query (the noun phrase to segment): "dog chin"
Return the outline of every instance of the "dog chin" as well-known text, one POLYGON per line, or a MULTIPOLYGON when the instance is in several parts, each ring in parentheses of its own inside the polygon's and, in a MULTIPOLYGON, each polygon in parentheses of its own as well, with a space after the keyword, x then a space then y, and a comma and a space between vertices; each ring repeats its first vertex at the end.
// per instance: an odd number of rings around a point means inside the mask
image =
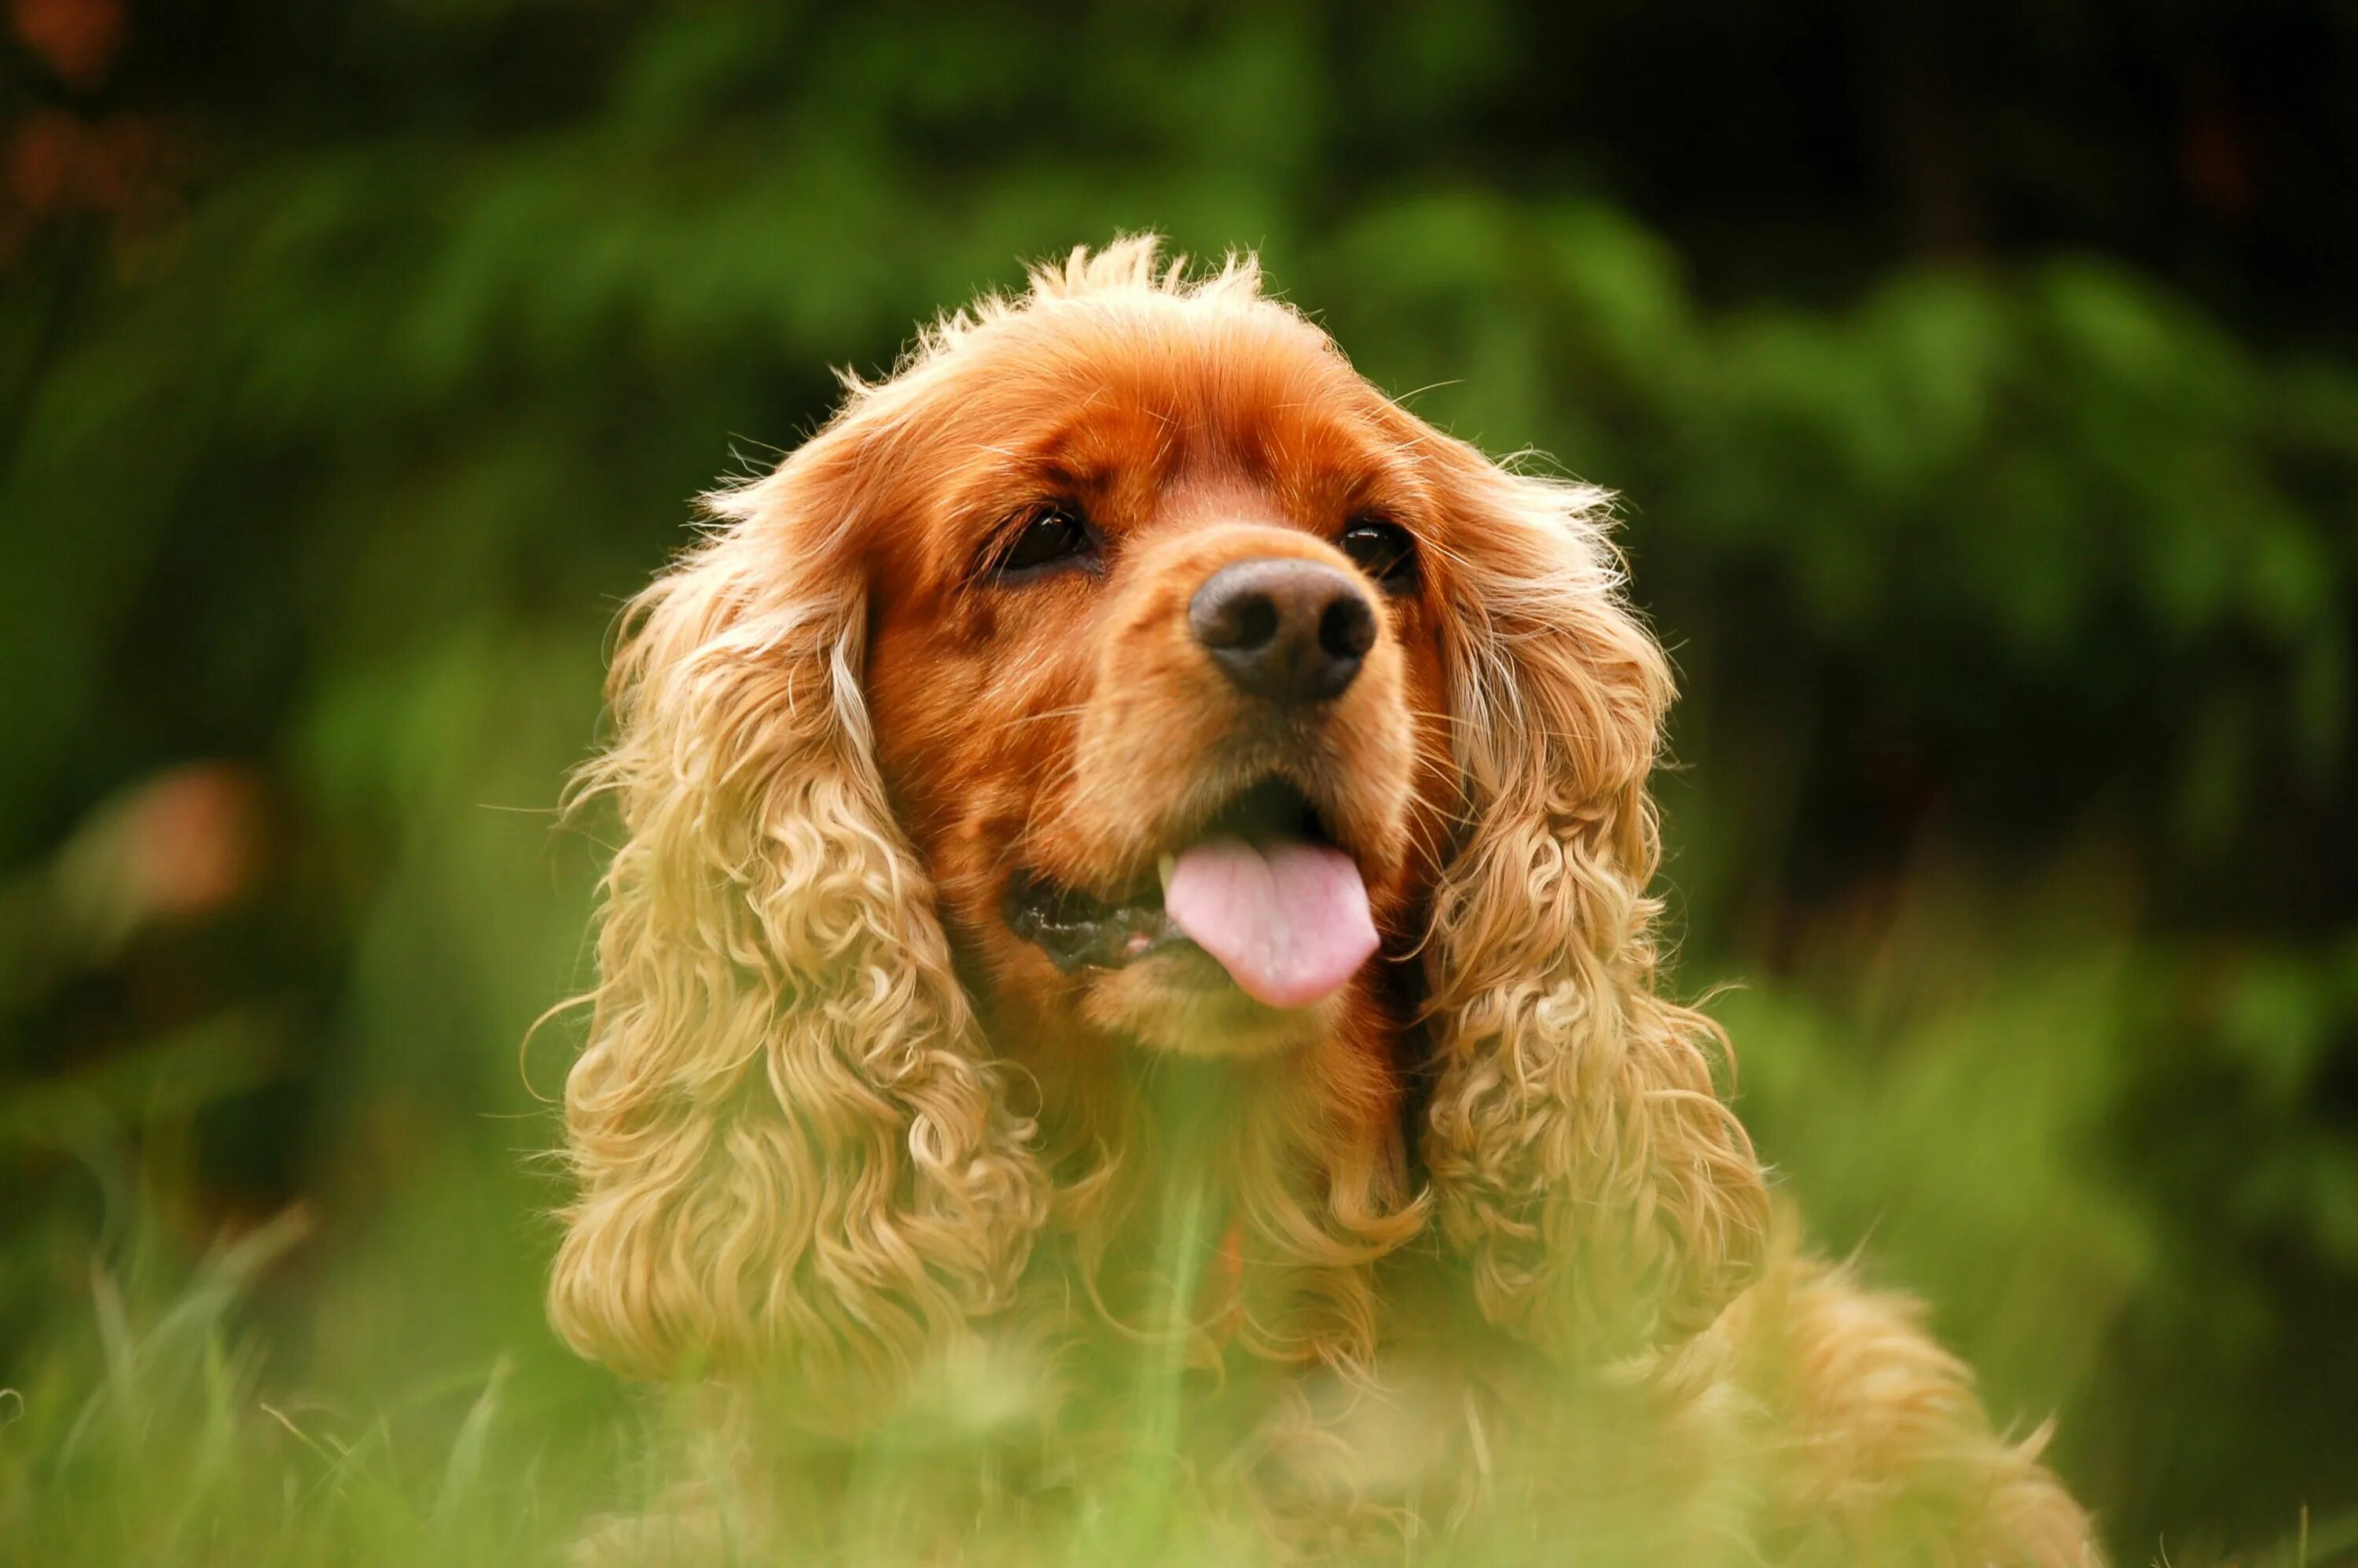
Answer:
POLYGON ((1338 1026, 1350 988, 1347 986, 1310 1006, 1295 1009, 1276 1009, 1247 996, 1201 949, 1185 948, 1154 956, 1120 969, 1100 972, 1092 979, 1082 1011, 1093 1026, 1152 1049, 1199 1058, 1235 1058, 1268 1055, 1309 1045, 1338 1026))

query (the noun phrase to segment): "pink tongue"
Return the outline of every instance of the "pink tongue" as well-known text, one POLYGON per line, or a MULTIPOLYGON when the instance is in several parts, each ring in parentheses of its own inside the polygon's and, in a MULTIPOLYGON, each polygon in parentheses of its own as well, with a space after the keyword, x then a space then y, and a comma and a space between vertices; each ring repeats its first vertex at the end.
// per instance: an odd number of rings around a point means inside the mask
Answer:
POLYGON ((1173 924, 1218 961, 1243 991, 1277 1009, 1306 1007, 1343 986, 1378 947, 1364 883, 1350 856, 1329 847, 1292 840, 1255 846, 1231 838, 1198 843, 1178 855, 1165 892, 1165 911, 1173 924))

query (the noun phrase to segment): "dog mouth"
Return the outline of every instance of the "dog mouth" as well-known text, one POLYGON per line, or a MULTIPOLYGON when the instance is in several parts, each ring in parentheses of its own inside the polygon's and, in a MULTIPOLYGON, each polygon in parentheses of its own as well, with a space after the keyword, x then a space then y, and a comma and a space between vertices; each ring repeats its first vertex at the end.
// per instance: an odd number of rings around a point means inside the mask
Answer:
POLYGON ((1017 872, 1006 888, 1003 914, 1011 932, 1040 947, 1063 972, 1120 968, 1165 953, 1199 953, 1215 961, 1235 985, 1266 1005, 1288 1009, 1310 1006, 1343 988, 1379 945, 1360 867, 1335 839, 1308 796, 1290 783, 1271 777, 1241 791, 1159 859, 1157 879, 1106 900, 1031 871, 1017 872))

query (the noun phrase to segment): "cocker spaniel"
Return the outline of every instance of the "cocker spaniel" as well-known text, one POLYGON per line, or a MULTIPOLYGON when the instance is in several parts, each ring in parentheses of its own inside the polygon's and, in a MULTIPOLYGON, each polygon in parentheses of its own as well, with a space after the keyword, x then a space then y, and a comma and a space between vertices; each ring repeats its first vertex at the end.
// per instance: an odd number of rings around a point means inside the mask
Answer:
MULTIPOLYGON (((1493 1535, 1491 1558, 1627 1563, 2088 1564, 2097 1560, 2086 1518, 2036 1458, 2040 1441, 2003 1442, 1907 1302, 1868 1293, 1798 1251, 1720 1085, 1718 1030, 1657 987, 1656 822, 1647 788, 1671 685, 1663 654, 1625 601, 1599 491, 1509 471, 1369 386, 1316 326, 1263 294, 1249 257, 1196 277, 1137 238, 1034 272, 1028 294, 948 316, 772 473, 709 499, 719 524, 635 602, 611 680, 616 734, 588 782, 618 800, 623 836, 606 879, 592 1027, 565 1098, 576 1194, 555 1268, 550 1309, 570 1344, 626 1374, 714 1390, 732 1479, 711 1508, 736 1542, 820 1542, 828 1465, 884 1430, 942 1431, 949 1390, 998 1388, 991 1484, 1004 1498, 1129 1446, 1174 1454, 1206 1512, 1290 1552, 1379 1552, 1493 1535), (1142 1429, 1141 1383, 1089 1371, 1130 1359, 1171 1374, 1142 1429)), ((912 1496, 959 1496, 914 1554, 952 1559, 979 1503, 937 1469, 912 1496)))

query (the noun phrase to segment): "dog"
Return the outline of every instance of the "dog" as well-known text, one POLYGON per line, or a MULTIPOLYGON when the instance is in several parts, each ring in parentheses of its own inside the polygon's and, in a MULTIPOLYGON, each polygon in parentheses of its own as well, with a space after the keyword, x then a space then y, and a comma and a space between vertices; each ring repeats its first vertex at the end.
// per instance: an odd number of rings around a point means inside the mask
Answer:
MULTIPOLYGON (((2025 1442, 2001 1439, 1908 1301, 1872 1293, 1803 1251, 1727 1098, 1725 1041, 1658 984, 1657 819, 1647 789, 1673 685, 1663 653, 1628 605, 1600 490, 1509 470, 1387 399, 1300 313, 1266 295, 1250 256, 1195 276, 1148 236, 1034 270, 1028 292, 949 314, 771 473, 707 498, 715 524, 627 612, 610 685, 614 738, 583 784, 617 802, 622 834, 604 881, 590 1033, 565 1091, 572 1197, 549 1292, 553 1323, 574 1347, 627 1375, 715 1390, 733 1459, 732 1541, 806 1541, 828 1459, 1010 1366, 1031 1453, 1104 1454, 1127 1419, 1070 1368, 1101 1350, 1164 1358, 1177 1392, 1157 1439, 1271 1552, 1340 1556, 1498 1533, 1541 1561, 1661 1563, 2094 1564, 2090 1521, 2025 1442)), ((954 1560, 965 1500, 914 1554, 954 1560)))

